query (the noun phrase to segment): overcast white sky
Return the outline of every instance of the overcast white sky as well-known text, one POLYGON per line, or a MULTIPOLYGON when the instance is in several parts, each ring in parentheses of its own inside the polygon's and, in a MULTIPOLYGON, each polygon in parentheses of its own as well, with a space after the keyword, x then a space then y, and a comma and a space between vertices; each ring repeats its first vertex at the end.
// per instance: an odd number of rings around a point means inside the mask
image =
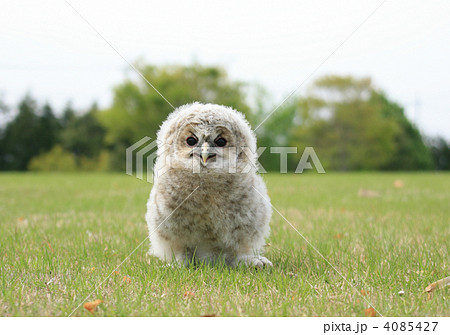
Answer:
MULTIPOLYGON (((273 95, 274 103, 280 102, 294 89, 381 4, 384 0, 321 1, 98 1, 67 0, 131 63, 140 57, 153 64, 189 64, 194 60, 202 64, 223 65, 234 79, 262 83, 273 95)), ((371 76, 378 87, 386 91, 390 97, 404 106, 408 115, 426 135, 441 135, 450 140, 450 1, 389 0, 385 2, 367 21, 296 93, 301 94, 316 77, 326 73, 371 76)), ((2 1, 0 15, 0 95, 8 104, 14 104, 29 91, 41 102, 48 101, 60 110, 69 99, 78 108, 86 108, 95 100, 102 106, 107 106, 111 100, 111 88, 122 81, 129 72, 125 61, 81 19, 64 0, 18 1, 2 1)))

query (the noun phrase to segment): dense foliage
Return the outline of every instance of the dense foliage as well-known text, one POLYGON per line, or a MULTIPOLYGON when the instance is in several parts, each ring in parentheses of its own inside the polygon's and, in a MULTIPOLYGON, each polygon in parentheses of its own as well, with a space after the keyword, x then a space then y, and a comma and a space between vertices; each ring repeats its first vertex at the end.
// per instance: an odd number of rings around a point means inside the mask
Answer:
MULTIPOLYGON (((113 101, 107 109, 99 110, 95 105, 87 111, 76 111, 69 105, 61 112, 55 113, 49 104, 41 106, 29 95, 25 96, 16 108, 9 108, 0 101, 1 120, 10 119, 0 126, 0 170, 7 170, 69 171, 78 170, 123 170, 125 163, 125 148, 147 135, 154 139, 159 126, 173 109, 171 105, 178 106, 195 101, 215 103, 231 106, 243 112, 256 130, 260 147, 293 147, 287 157, 288 171, 294 171, 305 147, 313 147, 326 170, 422 170, 434 168, 444 170, 450 168, 450 145, 442 138, 428 138, 425 145, 420 132, 405 116, 403 108, 389 99, 385 93, 375 88, 369 78, 326 76, 315 81, 304 96, 294 96, 276 109, 264 88, 230 80, 225 70, 218 67, 195 66, 138 66, 140 71, 168 100, 170 104, 144 80, 140 77, 128 79, 114 88, 113 101)), ((266 148, 259 161, 266 170, 279 170, 281 156, 266 148)))
MULTIPOLYGON (((314 148, 325 169, 340 170, 418 170, 429 169, 433 166, 429 149, 425 146, 418 130, 406 117, 402 107, 388 99, 384 93, 375 89, 368 78, 358 79, 350 77, 327 76, 318 79, 310 88, 307 95, 293 99, 288 103, 282 106, 264 127, 263 137, 267 144, 274 138, 280 140, 282 144, 300 148, 310 146, 314 148)), ((291 157, 291 165, 299 161, 302 150, 298 150, 298 154, 291 157)))

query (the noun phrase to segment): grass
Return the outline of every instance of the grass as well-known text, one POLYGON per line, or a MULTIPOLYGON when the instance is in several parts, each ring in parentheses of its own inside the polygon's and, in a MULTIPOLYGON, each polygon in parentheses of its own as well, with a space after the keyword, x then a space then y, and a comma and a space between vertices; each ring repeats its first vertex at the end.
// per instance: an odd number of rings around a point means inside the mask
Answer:
MULTIPOLYGON (((99 299, 103 300, 93 315, 100 316, 364 316, 369 300, 383 316, 450 316, 448 287, 428 295, 423 291, 427 285, 449 275, 450 207, 450 175, 435 173, 376 173, 281 175, 264 175, 274 205, 346 279, 346 281, 275 212, 271 223, 272 231, 266 255, 274 264, 273 269, 232 269, 222 266, 203 266, 187 268, 165 268, 160 261, 147 255, 148 244, 147 240, 98 290, 93 290, 148 236, 144 218, 145 206, 151 185, 123 174, 12 174, 0 174, 0 256, 1 266, 0 316, 67 316, 93 291, 88 301, 99 299), (380 193, 374 197, 358 196, 360 189, 368 189, 380 193), (394 180, 403 180, 403 187, 393 187, 394 180)), ((74 311, 73 316, 92 316, 82 305, 74 311)))

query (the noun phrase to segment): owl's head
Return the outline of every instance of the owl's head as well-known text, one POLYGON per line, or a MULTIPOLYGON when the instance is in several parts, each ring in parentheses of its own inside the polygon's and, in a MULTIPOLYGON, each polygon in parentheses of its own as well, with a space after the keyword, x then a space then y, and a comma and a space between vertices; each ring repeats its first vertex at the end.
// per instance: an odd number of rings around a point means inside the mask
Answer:
POLYGON ((256 165, 256 138, 243 114, 228 107, 212 104, 193 103, 188 105, 181 106, 168 116, 167 120, 163 123, 157 137, 158 149, 158 156, 157 165, 178 169, 184 169, 199 173, 225 173, 242 172, 249 169, 254 169, 256 165))

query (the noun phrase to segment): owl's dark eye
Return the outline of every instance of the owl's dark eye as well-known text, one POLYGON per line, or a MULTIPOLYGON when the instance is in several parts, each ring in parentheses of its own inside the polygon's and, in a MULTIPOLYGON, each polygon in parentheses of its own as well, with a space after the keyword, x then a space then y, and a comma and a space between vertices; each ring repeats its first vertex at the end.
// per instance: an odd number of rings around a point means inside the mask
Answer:
POLYGON ((216 145, 220 147, 224 147, 227 143, 227 141, 223 138, 221 137, 215 140, 216 145))
POLYGON ((197 144, 198 140, 195 137, 191 136, 186 139, 186 143, 190 146, 195 146, 193 145, 197 144))

